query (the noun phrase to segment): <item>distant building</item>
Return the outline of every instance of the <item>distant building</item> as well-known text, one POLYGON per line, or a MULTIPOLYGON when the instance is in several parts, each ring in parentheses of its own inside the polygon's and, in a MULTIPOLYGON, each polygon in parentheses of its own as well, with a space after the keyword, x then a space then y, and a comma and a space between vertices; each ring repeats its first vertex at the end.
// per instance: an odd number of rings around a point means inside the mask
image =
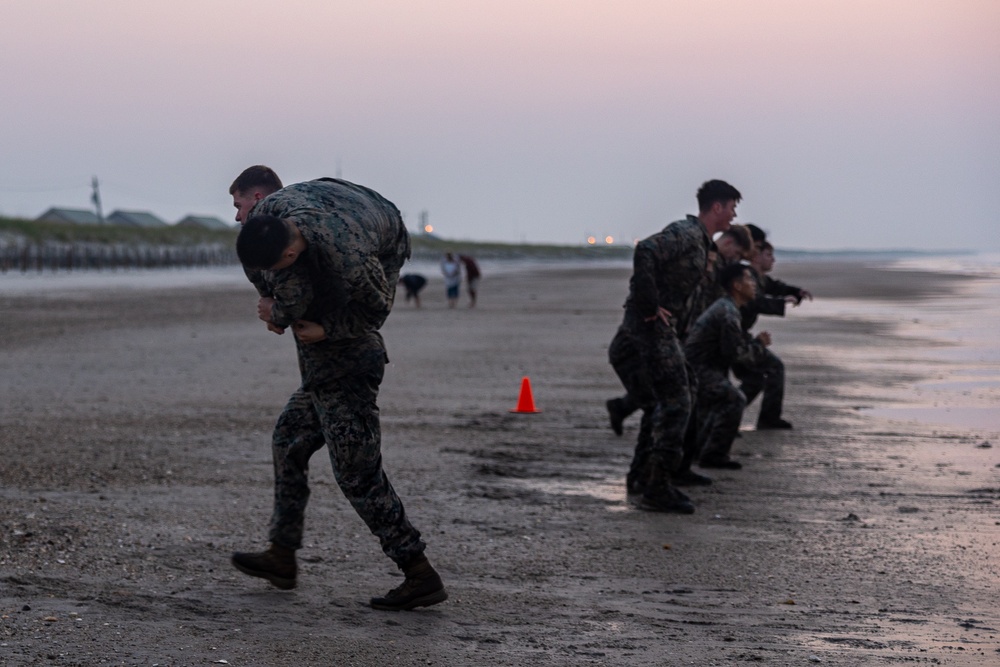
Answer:
POLYGON ((93 211, 84 209, 74 209, 53 207, 41 214, 36 220, 40 222, 50 222, 89 225, 94 225, 101 224, 101 221, 93 211))
POLYGON ((232 229, 232 227, 217 217, 211 216, 205 216, 189 215, 176 223, 177 227, 199 227, 212 230, 232 229))
POLYGON ((150 212, 117 210, 106 217, 107 223, 118 225, 149 228, 162 227, 168 226, 165 222, 150 212))

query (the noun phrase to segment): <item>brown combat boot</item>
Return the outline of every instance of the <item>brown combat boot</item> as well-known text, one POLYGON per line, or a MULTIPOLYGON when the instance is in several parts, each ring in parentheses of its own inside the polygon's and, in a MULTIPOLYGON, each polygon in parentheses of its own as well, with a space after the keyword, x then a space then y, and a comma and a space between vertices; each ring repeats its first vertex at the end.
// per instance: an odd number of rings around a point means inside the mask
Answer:
POLYGON ((425 556, 421 555, 409 564, 401 567, 405 576, 404 582, 398 587, 392 590, 383 597, 375 597, 370 600, 370 606, 375 609, 392 611, 411 610, 417 607, 433 605, 445 601, 448 597, 440 577, 431 565, 425 556))
POLYGON ((275 586, 281 589, 291 589, 296 586, 297 566, 295 554, 295 550, 272 543, 266 551, 253 553, 245 552, 234 552, 231 558, 232 564, 239 570, 248 575, 265 579, 275 586))

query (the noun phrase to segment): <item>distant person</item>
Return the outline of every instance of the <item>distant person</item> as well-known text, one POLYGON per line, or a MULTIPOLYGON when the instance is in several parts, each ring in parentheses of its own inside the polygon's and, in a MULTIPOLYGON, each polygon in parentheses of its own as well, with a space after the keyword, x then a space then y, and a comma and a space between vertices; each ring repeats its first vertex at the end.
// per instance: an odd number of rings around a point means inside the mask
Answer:
POLYGON ((707 468, 740 469, 742 465, 729 457, 733 441, 738 432, 746 398, 729 380, 730 369, 739 360, 749 363, 762 356, 771 339, 769 333, 763 332, 753 339, 743 331, 739 307, 752 301, 756 293, 756 281, 749 266, 734 262, 723 267, 718 276, 718 283, 725 293, 697 318, 690 330, 684 344, 685 356, 693 369, 697 379, 695 441, 699 455, 699 466, 707 468))
POLYGON ((481 276, 481 272, 477 263, 474 258, 468 255, 459 255, 459 259, 465 267, 467 289, 470 300, 469 307, 473 309, 476 305, 478 288, 481 276))
POLYGON ((400 277, 399 283, 403 285, 405 289, 405 302, 413 300, 416 308, 421 308, 420 291, 427 285, 427 278, 420 274, 406 274, 400 277))
POLYGON ((639 242, 633 254, 633 270, 622 323, 609 348, 609 360, 628 393, 642 408, 643 416, 635 452, 626 480, 627 492, 635 498, 639 508, 652 511, 692 513, 695 508, 688 497, 675 488, 671 481, 684 459, 685 434, 692 407, 692 387, 676 326, 685 319, 690 298, 704 276, 712 234, 729 229, 742 195, 731 185, 719 179, 704 182, 697 194, 699 213, 670 224, 661 231, 639 242))
MULTIPOLYGON (((759 394, 763 394, 756 427, 759 430, 792 429, 792 423, 782 417, 785 382, 785 371, 783 361, 769 348, 763 355, 752 363, 735 363, 732 372, 741 382, 741 389, 749 405, 759 394)), ((757 282, 757 295, 753 300, 741 307, 743 331, 749 332, 756 323, 758 315, 784 316, 786 303, 800 304, 803 299, 813 300, 812 294, 807 290, 772 279, 767 275, 773 268, 775 260, 773 246, 765 239, 758 244, 758 251, 751 262, 757 282)))
POLYGON ((380 429, 377 397, 387 359, 383 340, 378 331, 392 306, 400 268, 410 254, 410 240, 396 207, 369 188, 336 179, 321 179, 284 188, 256 202, 237 239, 237 254, 260 293, 257 315, 279 330, 292 324, 303 382, 290 398, 276 424, 272 439, 275 483, 273 512, 269 530, 269 548, 262 552, 235 552, 231 563, 243 573, 264 579, 285 590, 297 584, 296 551, 301 548, 306 504, 309 497, 308 460, 326 443, 337 484, 380 543, 385 554, 404 572, 404 582, 386 594, 369 600, 373 609, 404 610, 436 604, 448 598, 441 579, 424 555, 425 545, 419 532, 413 527, 382 466, 380 429), (304 275, 309 283, 298 288, 304 275))
POLYGON ((458 301, 461 282, 461 264, 452 253, 448 252, 445 256, 441 263, 441 270, 445 280, 446 296, 449 308, 455 308, 458 301))

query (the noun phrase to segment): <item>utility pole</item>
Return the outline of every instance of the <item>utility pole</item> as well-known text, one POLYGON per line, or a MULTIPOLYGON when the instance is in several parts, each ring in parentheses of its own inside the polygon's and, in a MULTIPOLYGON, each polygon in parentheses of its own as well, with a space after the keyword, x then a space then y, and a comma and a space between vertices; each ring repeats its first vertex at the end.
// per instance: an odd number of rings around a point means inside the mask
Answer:
POLYGON ((104 220, 100 195, 99 190, 99 185, 97 177, 93 175, 92 180, 92 194, 91 198, 96 210, 96 214, 100 224, 104 224, 104 220))

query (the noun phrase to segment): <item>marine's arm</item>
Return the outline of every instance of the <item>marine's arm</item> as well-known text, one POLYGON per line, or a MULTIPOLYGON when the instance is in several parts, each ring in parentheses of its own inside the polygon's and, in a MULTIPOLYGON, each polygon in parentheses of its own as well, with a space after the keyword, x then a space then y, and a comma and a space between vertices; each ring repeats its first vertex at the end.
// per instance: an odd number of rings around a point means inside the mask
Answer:
POLYGON ((307 273, 302 266, 293 265, 285 269, 271 272, 271 294, 261 299, 258 306, 258 314, 262 320, 269 322, 279 328, 286 328, 304 316, 314 297, 313 287, 307 273))
POLYGON ((812 294, 807 290, 800 287, 791 285, 779 280, 766 276, 764 281, 765 293, 772 296, 785 297, 794 297, 795 301, 795 305, 799 305, 803 299, 812 300, 812 294))

